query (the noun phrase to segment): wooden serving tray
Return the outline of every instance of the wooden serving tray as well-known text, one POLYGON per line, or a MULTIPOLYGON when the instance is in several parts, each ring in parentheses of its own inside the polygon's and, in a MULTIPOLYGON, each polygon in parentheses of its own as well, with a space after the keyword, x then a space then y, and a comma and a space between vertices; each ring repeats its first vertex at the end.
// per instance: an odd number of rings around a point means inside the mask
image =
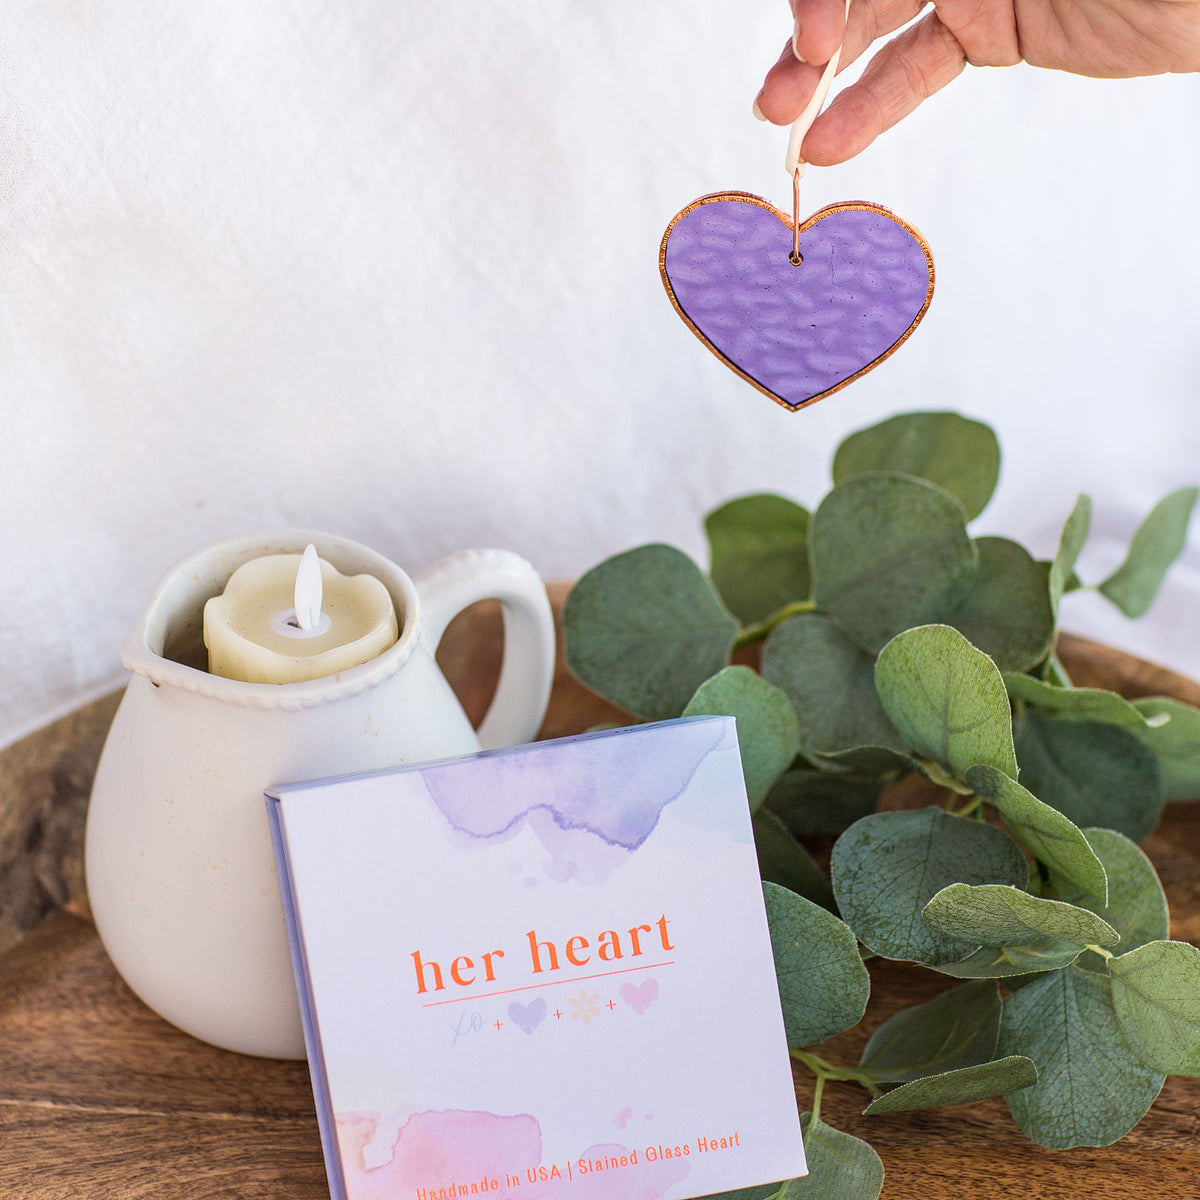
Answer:
MULTIPOLYGON (((143 1006, 116 975, 88 919, 82 884, 82 827, 91 777, 117 698, 107 696, 0 753, 0 1193, 7 1200, 131 1200, 166 1197, 176 1200, 323 1200, 328 1194, 306 1065, 245 1057, 213 1048, 174 1029, 143 1006)), ((1090 1193, 1111 1200, 1194 1200, 1200 1192, 1200 1080, 1171 1078, 1147 1118, 1116 1146, 1101 1150, 1045 1151, 1023 1139, 999 1099, 962 1108, 865 1118, 866 1093, 849 1085, 829 1085, 821 1105, 824 1120, 870 1141, 886 1163, 885 1200, 991 1200, 1002 1196, 1072 1200, 1090 1193)), ((1145 848, 1159 870, 1172 905, 1172 936, 1200 943, 1200 806, 1173 803, 1145 848)), ((476 720, 490 697, 502 643, 496 609, 479 605, 452 625, 438 658, 476 720)), ((1171 673, 1083 640, 1065 637, 1060 650, 1076 683, 1115 689, 1128 696, 1166 694, 1200 706, 1200 686, 1171 673)), ((919 968, 875 962, 871 1005, 861 1026, 822 1047, 825 1057, 853 1064, 868 1033, 899 1007, 929 999, 951 982, 919 968)), ((622 716, 576 683, 560 664, 542 737, 561 736, 622 716)), ((889 807, 925 802, 910 786, 888 797, 889 807)), ((809 1107, 812 1079, 797 1070, 798 1103, 809 1107)), ((551 593, 559 612, 565 588, 555 587, 551 593)))

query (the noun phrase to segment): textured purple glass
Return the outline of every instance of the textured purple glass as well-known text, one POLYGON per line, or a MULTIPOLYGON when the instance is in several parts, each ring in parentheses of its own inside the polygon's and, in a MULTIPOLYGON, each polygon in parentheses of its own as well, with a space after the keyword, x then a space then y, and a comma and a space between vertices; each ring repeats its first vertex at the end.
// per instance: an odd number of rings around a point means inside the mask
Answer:
POLYGON ((791 410, 813 402, 865 372, 892 352, 923 316, 933 290, 933 264, 922 238, 899 218, 874 205, 845 204, 822 210, 801 226, 799 246, 803 262, 794 266, 790 260, 793 231, 790 219, 757 198, 726 194, 701 199, 678 216, 665 234, 661 262, 664 281, 677 308, 698 335, 734 369, 791 410))

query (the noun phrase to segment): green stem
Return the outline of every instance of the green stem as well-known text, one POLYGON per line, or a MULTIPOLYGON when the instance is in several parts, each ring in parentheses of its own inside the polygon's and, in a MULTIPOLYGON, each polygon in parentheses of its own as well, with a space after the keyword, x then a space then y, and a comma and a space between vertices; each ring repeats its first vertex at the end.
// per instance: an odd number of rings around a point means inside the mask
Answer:
POLYGON ((973 794, 970 788, 950 774, 932 759, 921 757, 918 760, 921 769, 929 780, 935 785, 962 796, 969 796, 973 794))
POLYGON ((869 1072, 833 1064, 813 1053, 800 1050, 790 1050, 791 1057, 812 1071, 816 1077, 813 1111, 816 1115, 822 1090, 826 1081, 858 1083, 874 1096, 880 1095, 880 1089, 869 1072))
POLYGON ((744 627, 736 638, 733 648, 735 652, 765 639, 775 627, 792 616, 815 611, 815 601, 811 600, 795 601, 778 610, 761 622, 744 627))
POLYGON ((977 794, 969 797, 966 803, 960 808, 956 810, 951 810, 950 815, 961 817, 966 817, 973 816, 982 819, 982 812, 983 798, 977 794))
POLYGON ((1110 960, 1114 957, 1112 953, 1105 949, 1097 945, 1089 944, 1086 948, 1106 960, 1110 960))
POLYGON ((1047 682, 1063 688, 1071 688, 1073 685, 1057 653, 1051 653, 1047 660, 1045 674, 1047 682))
POLYGON ((818 1121, 820 1116, 820 1108, 822 1095, 825 1081, 827 1076, 818 1072, 815 1082, 811 1109, 813 1122, 818 1121))

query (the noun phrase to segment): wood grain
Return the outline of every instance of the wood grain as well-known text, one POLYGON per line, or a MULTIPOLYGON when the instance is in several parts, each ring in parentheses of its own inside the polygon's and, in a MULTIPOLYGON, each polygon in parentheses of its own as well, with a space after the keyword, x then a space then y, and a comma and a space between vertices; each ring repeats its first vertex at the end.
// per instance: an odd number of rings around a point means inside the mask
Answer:
POLYGON ((120 696, 111 694, 85 706, 0 753, 0 954, 17 943, 49 913, 81 899, 84 891, 83 870, 83 833, 87 799, 96 763, 120 696))
MULTIPOLYGON (((260 1199, 317 1200, 328 1195, 306 1066, 252 1058, 217 1050, 180 1033, 145 1008, 117 976, 87 919, 82 897, 82 821, 90 779, 116 699, 107 697, 0 754, 0 944, 10 947, 0 959, 0 1197, 22 1200, 260 1199)), ((849 1085, 827 1086, 821 1109, 826 1121, 872 1142, 886 1164, 885 1200, 990 1200, 998 1196, 1075 1200, 1089 1191, 1112 1200, 1195 1200, 1200 1156, 1200 1080, 1170 1079, 1148 1117, 1120 1143, 1107 1149, 1049 1152, 1030 1144, 1016 1130, 1001 1100, 950 1110, 866 1118, 864 1092, 849 1085)), ((1200 943, 1200 805, 1172 804, 1145 848, 1161 872, 1171 902, 1173 935, 1200 943)), ((438 655, 472 717, 478 719, 490 700, 502 645, 498 609, 481 604, 457 620, 438 655)), ((1076 683, 1111 687, 1127 695, 1166 694, 1200 705, 1200 685, 1079 639, 1063 638, 1062 653, 1076 683)), ((870 1032, 896 1009, 931 998, 949 982, 930 972, 878 960, 872 964, 873 994, 864 1023, 820 1048, 832 1060, 853 1063, 870 1032)), ((542 736, 560 736, 623 716, 574 681, 560 664, 542 736)), ((925 802, 910 782, 887 798, 891 807, 925 802)), ((796 1071, 798 1103, 807 1109, 811 1098, 811 1077, 796 1071)), ((566 589, 552 589, 557 611, 566 589)))

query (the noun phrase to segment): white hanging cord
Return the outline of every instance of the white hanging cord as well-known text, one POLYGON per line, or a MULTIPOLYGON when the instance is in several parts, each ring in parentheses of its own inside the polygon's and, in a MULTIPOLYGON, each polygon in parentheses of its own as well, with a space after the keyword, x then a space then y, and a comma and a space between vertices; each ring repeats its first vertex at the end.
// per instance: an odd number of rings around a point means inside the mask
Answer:
MULTIPOLYGON (((808 104, 791 127, 785 162, 786 171, 795 179, 804 175, 807 164, 800 156, 800 148, 806 135, 822 108, 839 65, 842 46, 839 45, 823 72, 816 89, 808 104)), ((846 9, 848 17, 851 0, 847 0, 846 9)))

